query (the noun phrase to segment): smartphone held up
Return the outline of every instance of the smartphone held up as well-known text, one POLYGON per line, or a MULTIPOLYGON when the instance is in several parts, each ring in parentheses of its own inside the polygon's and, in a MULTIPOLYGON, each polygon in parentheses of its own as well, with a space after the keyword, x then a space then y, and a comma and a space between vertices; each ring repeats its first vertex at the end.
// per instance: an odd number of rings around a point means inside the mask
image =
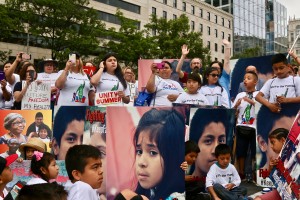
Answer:
POLYGON ((20 53, 20 58, 21 56, 22 60, 31 60, 31 54, 24 53, 20 53))
POLYGON ((30 78, 30 82, 33 82, 34 81, 35 71, 33 70, 28 70, 30 78))
POLYGON ((74 65, 76 62, 76 54, 69 54, 69 61, 71 61, 74 65))
POLYGON ((5 75, 4 71, 0 71, 0 80, 1 82, 4 78, 5 80, 5 75))

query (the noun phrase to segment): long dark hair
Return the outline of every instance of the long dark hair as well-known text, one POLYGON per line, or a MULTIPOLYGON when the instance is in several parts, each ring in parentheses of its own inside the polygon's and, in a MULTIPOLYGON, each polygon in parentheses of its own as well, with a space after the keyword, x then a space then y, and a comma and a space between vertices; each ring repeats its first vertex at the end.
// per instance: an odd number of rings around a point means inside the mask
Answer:
MULTIPOLYGON (((117 62, 117 68, 115 70, 115 74, 116 76, 119 80, 123 86, 125 90, 127 88, 127 84, 125 78, 124 80, 124 76, 121 68, 119 64, 119 62, 117 62)), ((107 53, 102 60, 104 62, 104 66, 105 66, 106 66, 106 61, 108 58, 113 56, 114 57, 117 59, 117 55, 114 53, 107 53)), ((103 68, 105 69, 102 71, 106 72, 107 71, 106 67, 103 68)))
MULTIPOLYGON (((211 72, 216 71, 219 73, 219 78, 221 75, 219 72, 218 68, 212 67, 210 67, 206 70, 203 82, 203 85, 208 85, 208 77, 211 72)), ((214 84, 216 85, 220 87, 221 87, 221 92, 223 92, 223 87, 219 84, 219 80, 214 84)))
POLYGON ((184 141, 185 125, 183 116, 174 110, 163 110, 151 109, 144 114, 140 120, 135 133, 134 138, 134 144, 136 147, 138 140, 139 136, 142 131, 149 130, 150 140, 152 140, 156 143, 163 161, 164 165, 163 176, 159 184, 152 188, 151 188, 154 192, 154 196, 150 194, 150 189, 145 189, 141 187, 139 182, 136 191, 138 194, 145 195, 151 199, 165 199, 175 192, 183 193, 185 189, 184 180, 184 171, 179 167, 184 160, 184 152, 185 148, 184 141))

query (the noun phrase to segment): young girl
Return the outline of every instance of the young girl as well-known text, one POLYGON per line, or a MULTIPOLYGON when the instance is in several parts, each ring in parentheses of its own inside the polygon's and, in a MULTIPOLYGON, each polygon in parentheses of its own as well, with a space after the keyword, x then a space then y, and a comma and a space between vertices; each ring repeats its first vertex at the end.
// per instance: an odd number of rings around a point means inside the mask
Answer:
MULTIPOLYGON (((287 129, 282 128, 278 128, 271 132, 268 137, 269 138, 269 142, 272 149, 276 154, 279 154, 286 140, 287 136, 289 132, 287 129)), ((272 191, 255 198, 255 200, 281 200, 281 198, 277 190, 276 189, 272 190, 272 191)), ((271 158, 270 164, 269 167, 269 171, 271 171, 274 166, 276 166, 279 160, 279 158, 271 158)))
POLYGON ((57 175, 58 177, 59 168, 56 162, 54 155, 50 153, 46 152, 42 153, 34 150, 34 154, 32 158, 31 165, 31 170, 33 174, 33 178, 27 182, 27 185, 30 185, 44 183, 50 182, 51 179, 56 179, 57 175))
POLYGON ((229 108, 229 101, 227 93, 225 89, 220 85, 218 81, 220 76, 220 73, 218 69, 219 68, 209 67, 206 72, 205 75, 204 81, 204 85, 201 87, 200 92, 202 94, 206 97, 209 103, 209 105, 216 106, 223 106, 227 108, 229 108))
POLYGON ((183 117, 176 110, 162 110, 152 109, 145 113, 140 120, 134 136, 134 144, 136 151, 135 164, 136 174, 138 181, 136 192, 140 195, 144 195, 150 199, 165 199, 174 193, 183 193, 185 189, 184 180, 184 171, 179 167, 184 161, 184 134, 185 126, 183 117))
POLYGON ((24 159, 25 160, 32 160, 33 154, 34 156, 34 151, 38 151, 42 153, 46 151, 46 145, 43 141, 38 138, 30 138, 27 143, 24 143, 20 145, 19 150, 21 153, 21 159, 22 159, 21 161, 19 157, 18 161, 20 162, 24 159))

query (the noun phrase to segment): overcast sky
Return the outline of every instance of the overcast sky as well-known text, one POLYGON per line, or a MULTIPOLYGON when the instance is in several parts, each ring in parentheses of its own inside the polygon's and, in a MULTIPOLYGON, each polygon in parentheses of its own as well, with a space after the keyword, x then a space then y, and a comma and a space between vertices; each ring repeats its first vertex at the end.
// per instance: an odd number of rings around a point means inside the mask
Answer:
POLYGON ((300 19, 300 0, 276 0, 279 2, 284 5, 287 9, 287 18, 288 20, 290 15, 293 19, 294 15, 295 15, 296 18, 300 19))

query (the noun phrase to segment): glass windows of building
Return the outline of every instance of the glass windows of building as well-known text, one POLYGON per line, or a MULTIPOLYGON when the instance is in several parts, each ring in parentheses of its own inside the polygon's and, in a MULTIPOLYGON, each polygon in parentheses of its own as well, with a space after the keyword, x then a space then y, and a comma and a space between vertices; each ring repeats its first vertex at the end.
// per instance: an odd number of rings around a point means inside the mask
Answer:
POLYGON ((216 25, 218 22, 218 17, 219 16, 215 15, 215 21, 216 25))
POLYGON ((211 27, 207 26, 207 34, 210 35, 210 34, 211 30, 210 32, 210 28, 211 27))
POLYGON ((215 43, 215 52, 218 52, 218 45, 219 44, 215 43))
POLYGON ((155 15, 156 15, 156 8, 154 7, 152 7, 152 14, 155 15))
POLYGON ((211 48, 210 41, 208 41, 207 43, 207 47, 210 51, 211 48))
POLYGON ((163 11, 163 17, 162 15, 163 19, 167 19, 167 12, 165 11, 163 11))
POLYGON ((137 5, 120 0, 95 0, 98 2, 109 5, 122 9, 132 12, 139 14, 140 14, 141 7, 137 5))
POLYGON ((215 31, 215 37, 218 38, 218 30, 217 29, 213 30, 215 31))
POLYGON ((193 21, 191 21, 191 30, 194 31, 195 29, 195 22, 193 21))
POLYGON ((222 39, 225 39, 225 34, 222 30, 221 35, 222 39))
POLYGON ((198 10, 200 11, 199 15, 202 19, 203 17, 203 9, 198 10))
POLYGON ((177 8, 177 0, 173 0, 173 7, 176 8, 177 8))
POLYGON ((163 2, 166 6, 168 4, 167 0, 163 0, 163 2))
POLYGON ((183 1, 182 6, 183 11, 186 11, 186 2, 184 2, 183 1))
POLYGON ((225 26, 225 21, 223 17, 222 20, 222 26, 225 26))
POLYGON ((228 41, 231 42, 231 34, 228 34, 228 41))
POLYGON ((225 50, 224 45, 222 45, 221 53, 222 51, 223 55, 225 51, 224 52, 224 48, 225 50))
POLYGON ((210 12, 207 12, 207 18, 209 22, 210 20, 210 12))
POLYGON ((177 15, 173 14, 173 20, 176 20, 177 19, 177 15))
POLYGON ((195 12, 195 6, 191 5, 191 12, 194 16, 195 12))
POLYGON ((202 34, 203 30, 203 24, 199 24, 199 32, 201 32, 202 34))

